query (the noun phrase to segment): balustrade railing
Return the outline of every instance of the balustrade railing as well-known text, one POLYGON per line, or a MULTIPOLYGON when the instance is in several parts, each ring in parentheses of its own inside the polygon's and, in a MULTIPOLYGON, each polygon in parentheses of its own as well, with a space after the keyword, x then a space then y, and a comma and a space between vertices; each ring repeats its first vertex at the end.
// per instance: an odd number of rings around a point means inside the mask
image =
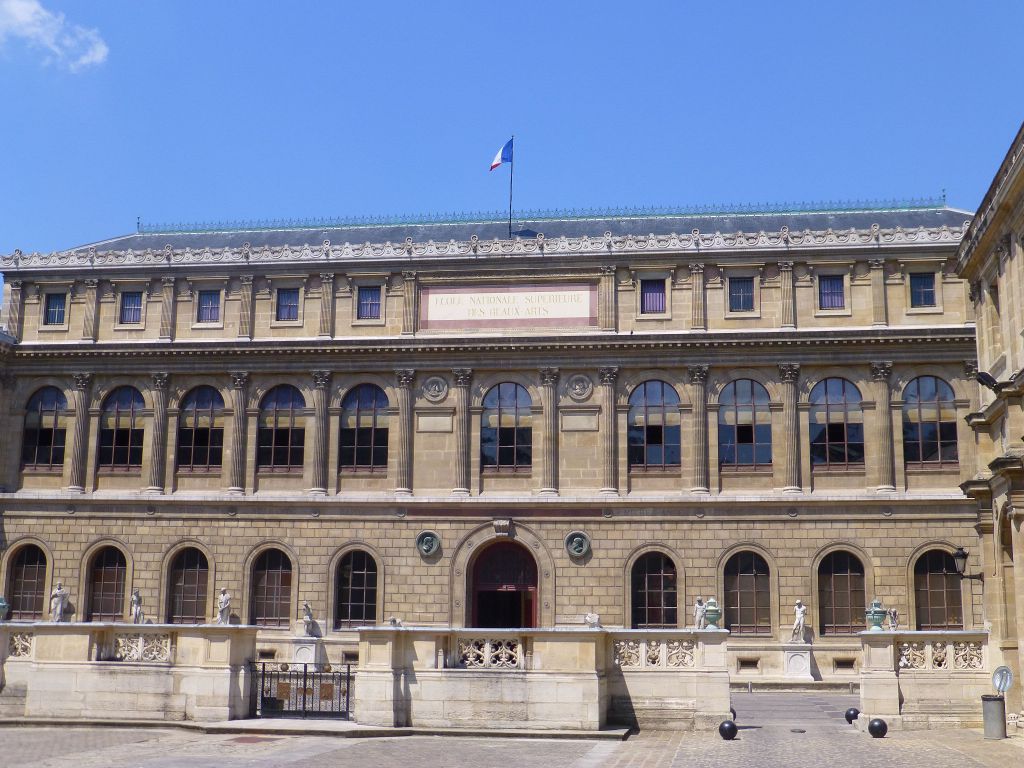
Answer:
POLYGON ((490 669, 505 670, 526 668, 525 640, 518 636, 456 636, 455 638, 453 659, 450 667, 466 669, 490 669))
POLYGON ((969 633, 916 632, 898 634, 894 642, 896 672, 958 671, 967 672, 985 671, 988 667, 986 635, 969 633))

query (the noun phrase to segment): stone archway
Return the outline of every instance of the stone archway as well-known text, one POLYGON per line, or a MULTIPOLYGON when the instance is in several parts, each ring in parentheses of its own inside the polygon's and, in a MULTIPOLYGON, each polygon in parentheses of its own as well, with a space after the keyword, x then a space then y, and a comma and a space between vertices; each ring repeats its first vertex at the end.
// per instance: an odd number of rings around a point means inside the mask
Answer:
POLYGON ((506 540, 492 542, 477 554, 468 575, 467 593, 470 597, 470 624, 475 627, 494 628, 532 628, 537 625, 538 607, 538 570, 536 561, 528 549, 515 541, 506 540))

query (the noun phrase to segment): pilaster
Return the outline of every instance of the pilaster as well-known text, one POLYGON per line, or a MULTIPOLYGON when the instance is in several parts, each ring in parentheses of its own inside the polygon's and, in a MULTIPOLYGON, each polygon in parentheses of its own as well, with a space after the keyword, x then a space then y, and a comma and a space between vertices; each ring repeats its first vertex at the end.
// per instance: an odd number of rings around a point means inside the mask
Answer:
POLYGON ((888 326, 887 306, 884 271, 885 263, 884 259, 873 259, 869 261, 872 299, 872 326, 888 326))
POLYGON ((73 375, 74 387, 72 392, 75 412, 75 416, 72 446, 69 491, 81 493, 85 493, 87 463, 88 459, 89 427, 90 416, 89 409, 89 397, 91 392, 92 378, 92 373, 77 373, 73 375))
POLYGON ((600 270, 599 293, 599 326, 602 331, 614 331, 618 329, 617 306, 617 291, 615 282, 616 272, 616 266, 602 266, 600 270))
POLYGON ((401 334, 406 335, 414 335, 417 329, 418 291, 415 271, 402 271, 403 285, 403 321, 401 334))
POLYGON ((310 493, 316 495, 327 495, 327 437, 329 432, 327 398, 331 377, 331 371, 320 370, 312 372, 313 386, 312 392, 313 404, 313 439, 312 443, 313 451, 311 473, 311 484, 310 493))
POLYGON ((693 443, 694 453, 692 465, 692 484, 691 491, 695 493, 709 493, 708 425, 707 420, 707 379, 709 366, 705 364, 687 366, 692 393, 693 443))
POLYGON ((468 496, 470 492, 470 458, 469 454, 470 422, 470 403, 469 392, 473 375, 472 369, 464 368, 459 368, 452 371, 455 382, 454 390, 456 411, 455 416, 455 438, 456 445, 455 468, 455 481, 452 493, 455 495, 468 496))
POLYGON ((152 373, 150 392, 153 404, 153 415, 151 435, 147 493, 162 494, 164 490, 167 447, 168 396, 169 374, 165 372, 152 373))
POLYGON ((691 278, 691 304, 692 308, 691 329, 698 330, 706 330, 707 326, 705 299, 704 263, 689 263, 691 278))
POLYGON ((229 493, 238 494, 245 494, 246 473, 247 389, 249 376, 248 372, 230 372, 231 384, 232 430, 230 449, 229 493))
POLYGON ((333 338, 335 325, 335 306, 334 287, 335 275, 331 273, 320 273, 321 287, 321 302, 318 335, 325 338, 333 338))
POLYGON ((90 341, 95 342, 97 337, 97 314, 98 290, 99 280, 92 278, 83 280, 83 284, 85 289, 83 298, 84 314, 81 337, 83 341, 90 341))
POLYGON ((396 482, 395 493, 399 495, 412 495, 413 459, 413 423, 412 390, 415 379, 415 371, 411 369, 399 369, 395 371, 398 406, 398 427, 396 482))
POLYGON ((783 469, 784 484, 783 491, 790 493, 801 493, 800 462, 800 437, 799 412, 797 404, 800 367, 799 363, 778 363, 778 371, 783 384, 782 388, 784 435, 774 437, 777 446, 781 437, 784 448, 783 469))
POLYGON ((175 313, 175 277, 163 277, 161 280, 161 314, 159 334, 160 339, 174 340, 175 313))
POLYGON ((559 368, 540 368, 540 374, 544 424, 542 448, 542 479, 540 495, 558 495, 558 401, 557 386, 559 379, 559 368))
POLYGON ((781 297, 781 328, 796 328, 796 318, 795 299, 793 262, 789 261, 778 262, 780 275, 781 297))
POLYGON ((599 387, 601 398, 601 418, 599 435, 602 453, 601 469, 602 473, 600 494, 619 496, 618 483, 618 458, 616 384, 619 371, 619 367, 601 367, 599 371, 599 387))
POLYGON ((18 279, 10 281, 9 303, 6 309, 6 324, 8 333, 17 340, 21 342, 22 326, 23 300, 23 281, 18 279))
POLYGON ((254 334, 253 329, 254 320, 253 313, 253 287, 254 275, 240 275, 240 284, 239 288, 240 302, 240 311, 238 337, 251 340, 254 334))
POLYGON ((873 441, 878 447, 879 483, 877 488, 878 492, 892 492, 896 491, 893 456, 893 427, 890 380, 892 365, 891 361, 871 362, 871 374, 876 386, 876 428, 873 441))

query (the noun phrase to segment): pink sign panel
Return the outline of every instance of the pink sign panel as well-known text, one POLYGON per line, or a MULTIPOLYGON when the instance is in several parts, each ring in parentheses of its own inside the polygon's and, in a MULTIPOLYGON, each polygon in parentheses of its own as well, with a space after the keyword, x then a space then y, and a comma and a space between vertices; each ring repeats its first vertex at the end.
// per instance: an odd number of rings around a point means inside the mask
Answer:
POLYGON ((486 329, 582 327, 597 325, 597 285, 585 283, 569 284, 551 284, 542 283, 508 286, 497 284, 484 284, 460 287, 446 287, 426 286, 420 290, 420 329, 459 329, 482 330, 486 329))

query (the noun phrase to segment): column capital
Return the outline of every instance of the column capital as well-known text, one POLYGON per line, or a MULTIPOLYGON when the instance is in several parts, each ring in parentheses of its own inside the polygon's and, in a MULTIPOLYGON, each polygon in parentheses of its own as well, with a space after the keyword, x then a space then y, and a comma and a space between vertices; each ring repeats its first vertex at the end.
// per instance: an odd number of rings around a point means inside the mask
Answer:
POLYGON ((619 367, 603 367, 599 369, 599 382, 603 385, 610 385, 614 386, 617 380, 619 373, 619 367))
POLYGON ((417 276, 417 272, 412 270, 406 270, 401 272, 401 275, 404 281, 415 281, 417 276))
POLYGON ((251 286, 254 280, 254 275, 250 274, 244 274, 239 276, 239 280, 241 285, 246 286, 251 286))
POLYGON ((871 373, 873 380, 880 382, 888 382, 892 372, 893 361, 874 361, 870 363, 871 373))
POLYGON ((617 271, 617 266, 603 265, 599 267, 600 274, 608 276, 614 276, 617 271))
POLYGON ((12 290, 22 290, 24 283, 24 281, 20 279, 16 279, 9 281, 10 287, 11 285, 12 290))
POLYGON ((396 369, 395 374, 398 386, 404 388, 409 388, 413 385, 415 378, 415 369, 396 369))
POLYGON ((778 266, 780 272, 792 272, 794 264, 794 262, 790 261, 779 261, 778 266))
POLYGON ((312 376, 315 388, 322 390, 329 388, 332 371, 321 370, 312 371, 312 376))
POLYGON ((703 273, 705 264, 701 262, 693 262, 688 265, 691 274, 696 273, 703 273))
POLYGON ((786 363, 778 363, 779 375, 783 382, 788 383, 795 383, 799 380, 800 370, 800 363, 786 363))
POLYGON ((240 390, 245 388, 248 384, 249 372, 239 371, 228 372, 231 379, 231 388, 240 390))
POLYGON ((469 387, 471 383, 473 374, 473 370, 468 368, 457 368, 451 370, 455 380, 456 387, 469 387))
POLYGON ((885 259, 870 259, 868 262, 870 269, 875 270, 880 270, 884 269, 885 265, 885 259))
POLYGON ((979 371, 978 362, 976 359, 968 359, 963 361, 963 368, 965 376, 973 379, 979 371))
POLYGON ((176 278, 172 276, 166 276, 161 278, 161 284, 165 287, 174 287, 176 280, 176 278))
POLYGON ((690 383, 702 385, 706 384, 709 368, 708 364, 700 364, 688 366, 688 372, 690 383))
POLYGON ((335 273, 320 273, 319 276, 322 283, 333 284, 335 277, 335 273))
POLYGON ((151 374, 152 385, 152 389, 162 391, 167 391, 169 383, 169 378, 170 374, 166 372, 155 372, 151 374))
POLYGON ((559 378, 559 369, 556 367, 547 367, 539 369, 542 385, 549 386, 557 385, 559 378))
POLYGON ((84 286, 89 289, 94 289, 99 285, 99 280, 95 278, 87 278, 82 281, 84 286))
POLYGON ((88 390, 91 384, 93 374, 91 373, 77 373, 73 374, 74 385, 75 389, 83 392, 88 390))

